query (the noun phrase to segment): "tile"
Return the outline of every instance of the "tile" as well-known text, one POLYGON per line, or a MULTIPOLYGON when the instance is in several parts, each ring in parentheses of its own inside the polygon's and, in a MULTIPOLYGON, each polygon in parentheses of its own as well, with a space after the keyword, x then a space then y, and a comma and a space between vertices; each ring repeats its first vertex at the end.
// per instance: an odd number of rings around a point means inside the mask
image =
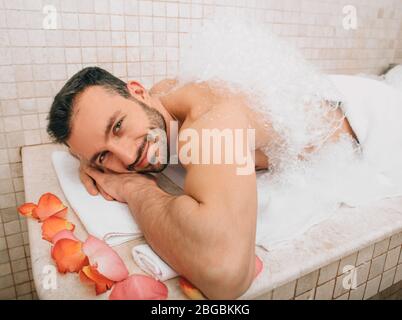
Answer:
POLYGON ((348 292, 344 294, 335 299, 336 300, 349 300, 349 292, 348 292))
POLYGON ((8 248, 12 248, 17 247, 23 245, 23 238, 21 233, 17 233, 6 237, 7 244, 8 248))
POLYGON ((332 280, 316 288, 315 300, 331 300, 332 298, 335 284, 335 280, 332 280))
POLYGON ((22 238, 23 244, 29 244, 29 236, 28 232, 23 232, 22 234, 22 238))
POLYGON ((387 252, 387 254, 385 262, 384 270, 387 270, 396 266, 398 262, 399 257, 401 250, 401 246, 399 246, 387 252))
POLYGON ((7 250, 1 250, 0 253, 0 264, 9 262, 10 260, 9 255, 7 250))
POLYGON ((402 264, 401 264, 396 268, 395 279, 394 277, 394 282, 393 282, 394 284, 400 282, 398 281, 402 281, 402 264))
POLYGON ((0 240, 0 251, 8 249, 7 248, 7 244, 6 239, 5 237, 1 237, 0 240))
POLYGON ((16 292, 18 297, 23 295, 30 294, 32 291, 31 284, 30 282, 26 282, 21 284, 16 285, 16 292))
POLYGON ((297 296, 301 294, 310 290, 316 286, 319 272, 319 270, 317 270, 302 277, 297 280, 296 293, 297 296))
POLYGON ((26 257, 30 257, 30 249, 29 245, 24 245, 24 249, 26 257))
POLYGON ((4 224, 4 228, 6 236, 7 235, 11 235, 20 232, 20 225, 19 220, 15 220, 15 221, 8 222, 4 224))
POLYGON ((335 278, 338 270, 339 265, 339 261, 336 261, 320 269, 320 274, 318 278, 318 283, 319 285, 330 280, 335 278))
POLYGON ((11 261, 11 265, 13 272, 18 272, 23 271, 28 269, 27 260, 28 259, 24 258, 22 259, 11 261))
POLYGON ((372 259, 373 254, 374 250, 374 245, 372 245, 370 246, 365 248, 359 251, 358 254, 356 264, 356 266, 358 266, 365 262, 366 262, 372 259))
POLYGON ((11 172, 10 165, 8 164, 4 164, 0 165, 0 179, 7 179, 11 178, 11 172))
POLYGON ((346 266, 355 266, 356 261, 357 257, 357 252, 346 257, 342 258, 339 264, 338 273, 339 276, 347 270, 350 270, 346 266), (344 268, 346 267, 346 269, 344 268))
POLYGON ((26 282, 30 280, 29 277, 29 272, 26 270, 18 272, 17 272, 13 274, 14 278, 15 285, 16 284, 20 284, 26 282))
POLYGON ((349 300, 363 300, 363 298, 366 286, 366 283, 365 283, 355 288, 357 289, 352 289, 349 294, 349 300))
POLYGON ((14 299, 16 298, 16 294, 15 289, 14 287, 10 287, 5 289, 0 289, 0 300, 7 300, 14 299))
POLYGON ((369 274, 369 279, 373 279, 375 277, 379 275, 383 272, 384 268, 385 261, 386 257, 386 254, 384 254, 377 257, 372 260, 371 266, 369 274))
POLYGON ((314 300, 315 290, 315 288, 312 289, 296 297, 295 300, 314 300))
POLYGON ((0 264, 0 277, 3 276, 7 275, 11 273, 11 268, 10 263, 2 263, 4 264, 0 264))
POLYGON ((10 208, 11 207, 15 207, 16 203, 15 197, 14 193, 9 193, 7 194, 0 194, 0 209, 10 208))
POLYGON ((13 248, 9 250, 9 255, 11 260, 17 260, 25 257, 25 254, 24 247, 22 246, 14 248, 13 248))
POLYGON ((17 300, 33 300, 33 296, 30 292, 29 294, 21 295, 22 296, 17 296, 17 300))
POLYGON ((266 293, 259 296, 254 299, 256 300, 272 300, 272 293, 274 292, 270 291, 266 293))
POLYGON ((14 192, 13 184, 11 179, 0 179, 0 194, 10 193, 14 192))
POLYGON ((387 252, 389 246, 390 240, 390 238, 388 238, 376 243, 375 246, 374 250, 373 257, 376 257, 386 252, 387 252))
POLYGON ((368 262, 363 264, 356 268, 356 285, 359 286, 367 281, 370 269, 371 263, 371 261, 368 262))
POLYGON ((337 298, 342 295, 349 292, 352 287, 357 286, 356 281, 357 283, 356 276, 356 269, 352 269, 352 270, 341 275, 336 278, 335 286, 333 296, 333 298, 337 298))
POLYGON ((293 281, 275 289, 274 288, 272 300, 288 300, 293 298, 294 296, 295 291, 296 281, 293 281))
POLYGON ((14 207, 16 206, 16 200, 15 195, 14 193, 10 193, 8 194, 0 194, 0 209, 2 209, 14 207))
POLYGON ((11 221, 18 220, 19 216, 19 215, 16 208, 15 207, 12 207, 3 209, 0 210, 3 222, 6 223, 11 221))
POLYGON ((394 278, 396 271, 396 267, 384 272, 382 275, 382 277, 379 290, 380 292, 390 287, 393 283, 394 278))
POLYGON ((7 275, 0 277, 0 289, 3 289, 14 285, 13 278, 14 277, 10 274, 8 275, 7 275))
POLYGON ((391 249, 397 246, 400 246, 402 243, 402 232, 401 232, 397 234, 396 234, 391 237, 390 242, 389 249, 391 249))
POLYGON ((378 293, 380 283, 381 279, 381 275, 380 275, 375 278, 367 282, 365 293, 364 295, 364 299, 367 299, 373 296, 378 293))

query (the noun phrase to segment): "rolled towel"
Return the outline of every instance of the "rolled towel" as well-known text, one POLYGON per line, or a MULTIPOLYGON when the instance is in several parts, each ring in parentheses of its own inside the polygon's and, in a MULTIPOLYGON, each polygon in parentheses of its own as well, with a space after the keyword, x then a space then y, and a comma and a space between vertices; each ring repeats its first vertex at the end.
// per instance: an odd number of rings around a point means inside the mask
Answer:
POLYGON ((135 246, 132 250, 132 254, 134 259, 137 264, 143 271, 152 276, 156 279, 162 281, 168 280, 174 278, 179 275, 167 264, 156 254, 148 244, 142 244, 135 246))

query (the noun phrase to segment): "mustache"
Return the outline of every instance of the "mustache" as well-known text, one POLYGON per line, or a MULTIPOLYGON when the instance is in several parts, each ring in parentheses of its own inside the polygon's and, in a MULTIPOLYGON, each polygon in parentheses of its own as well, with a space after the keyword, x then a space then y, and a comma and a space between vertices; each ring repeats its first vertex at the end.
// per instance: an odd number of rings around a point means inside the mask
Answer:
POLYGON ((138 162, 140 160, 141 156, 142 155, 146 145, 147 141, 147 137, 145 137, 143 142, 140 147, 138 151, 138 154, 136 160, 126 168, 128 169, 126 170, 130 171, 134 171, 135 166, 138 162))

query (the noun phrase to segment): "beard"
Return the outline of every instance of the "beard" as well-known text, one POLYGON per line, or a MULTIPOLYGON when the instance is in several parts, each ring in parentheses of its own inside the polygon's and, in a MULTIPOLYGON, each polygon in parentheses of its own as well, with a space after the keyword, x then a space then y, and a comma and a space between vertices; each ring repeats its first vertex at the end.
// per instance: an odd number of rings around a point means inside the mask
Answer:
MULTIPOLYGON (((150 134, 147 134, 144 139, 139 149, 137 158, 132 164, 128 166, 128 171, 135 171, 139 173, 157 173, 161 172, 168 166, 170 157, 168 145, 158 146, 161 148, 166 148, 167 161, 162 163, 161 162, 153 163, 148 163, 146 167, 137 169, 135 167, 143 154, 145 148, 149 143, 148 150, 151 147, 150 134)), ((150 124, 149 131, 155 130, 161 130, 167 138, 167 126, 164 118, 162 114, 157 110, 153 108, 142 102, 135 99, 136 102, 140 104, 147 116, 150 124)), ((146 154, 145 156, 148 161, 148 157, 146 154)))

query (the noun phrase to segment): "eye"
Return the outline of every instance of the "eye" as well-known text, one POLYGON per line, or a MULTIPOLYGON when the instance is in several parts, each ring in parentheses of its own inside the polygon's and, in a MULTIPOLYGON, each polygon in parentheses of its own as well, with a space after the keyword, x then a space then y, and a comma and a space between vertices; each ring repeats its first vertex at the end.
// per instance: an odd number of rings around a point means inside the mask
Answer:
POLYGON ((116 123, 116 124, 113 129, 113 134, 116 134, 114 135, 118 134, 119 130, 120 131, 123 119, 122 119, 120 120, 116 123))
POLYGON ((108 152, 106 151, 105 151, 101 153, 99 157, 99 160, 98 160, 101 165, 105 159, 108 152))

